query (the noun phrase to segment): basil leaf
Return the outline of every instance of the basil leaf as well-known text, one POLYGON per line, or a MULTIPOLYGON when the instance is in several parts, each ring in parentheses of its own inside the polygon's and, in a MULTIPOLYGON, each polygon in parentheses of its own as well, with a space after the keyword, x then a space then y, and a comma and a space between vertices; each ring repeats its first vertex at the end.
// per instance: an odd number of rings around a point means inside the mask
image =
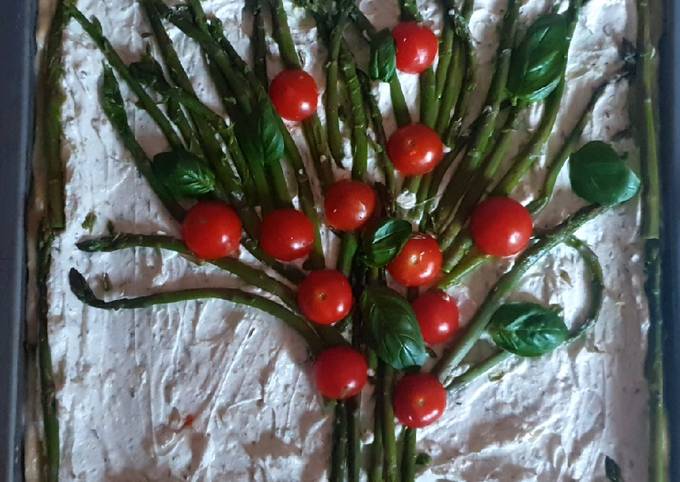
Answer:
POLYGON ((572 189, 577 195, 590 202, 601 205, 612 205, 622 203, 634 197, 640 189, 640 179, 610 145, 600 141, 593 141, 588 143, 571 155, 569 162, 570 181, 572 189))
POLYGON ((504 350, 525 357, 537 357, 550 352, 565 341, 570 334, 561 316, 556 312, 534 303, 510 303, 502 306, 495 312, 490 321, 489 330, 495 344, 504 350))
POLYGON ((361 298, 361 308, 368 342, 371 347, 383 361, 398 370, 421 365, 426 361, 428 355, 426 349, 414 311, 408 301, 397 292, 385 287, 373 286, 366 289, 361 298))
POLYGON ((365 236, 362 243, 362 247, 359 257, 362 262, 368 266, 378 268, 386 266, 390 261, 396 257, 408 240, 412 233, 412 228, 411 223, 405 220, 387 218, 381 221, 373 232, 369 235, 365 236))
POLYGON ((252 117, 239 119, 236 123, 236 134, 245 158, 250 162, 259 162, 262 166, 277 162, 284 156, 284 139, 280 127, 280 123, 272 105, 268 100, 262 99, 259 103, 257 112, 253 112, 252 117))
POLYGON ((214 174, 205 164, 202 160, 189 152, 184 150, 160 153, 154 157, 153 169, 158 177, 166 186, 171 192, 180 197, 184 197, 193 198, 211 193, 215 188, 215 178, 214 174))
POLYGON ((605 472, 607 479, 611 482, 623 482, 623 478, 621 472, 621 470, 617 463, 611 458, 607 455, 605 458, 605 472))
POLYGON ((563 74, 566 63, 569 44, 569 29, 570 21, 567 15, 550 14, 539 18, 535 23, 530 26, 522 42, 513 50, 507 88, 514 102, 520 101, 531 103, 543 100, 557 87, 563 74))
POLYGON ((371 41, 370 52, 369 74, 371 79, 385 82, 389 82, 394 76, 396 72, 396 46, 390 30, 386 28, 377 34, 375 38, 371 41))

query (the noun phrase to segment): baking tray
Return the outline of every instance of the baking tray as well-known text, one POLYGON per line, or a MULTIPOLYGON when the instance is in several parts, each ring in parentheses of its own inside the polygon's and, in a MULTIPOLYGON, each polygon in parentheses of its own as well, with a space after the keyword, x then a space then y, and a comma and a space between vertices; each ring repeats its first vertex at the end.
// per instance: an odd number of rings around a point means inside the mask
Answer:
POLYGON ((21 446, 23 430, 21 407, 24 386, 22 369, 23 355, 24 298, 26 277, 25 234, 25 214, 33 136, 33 101, 35 93, 35 80, 33 62, 35 52, 34 29, 36 9, 36 0, 2 0, 2 11, 0 18, 0 135, 0 480, 6 482, 22 480, 21 446))
MULTIPOLYGON (((24 305, 26 286, 26 212, 33 144, 35 84, 35 43, 34 36, 37 0, 2 0, 3 8, 0 18, 0 135, 0 476, 0 482, 18 482, 23 480, 22 453, 23 419, 21 410, 24 389, 22 365, 24 357, 23 343, 24 305)), ((661 41, 661 132, 662 176, 665 207, 664 293, 664 310, 667 334, 665 346, 667 405, 670 409, 671 455, 671 481, 680 481, 680 409, 675 409, 680 403, 680 322, 680 273, 680 148, 680 0, 666 0, 664 16, 665 32, 661 41)))

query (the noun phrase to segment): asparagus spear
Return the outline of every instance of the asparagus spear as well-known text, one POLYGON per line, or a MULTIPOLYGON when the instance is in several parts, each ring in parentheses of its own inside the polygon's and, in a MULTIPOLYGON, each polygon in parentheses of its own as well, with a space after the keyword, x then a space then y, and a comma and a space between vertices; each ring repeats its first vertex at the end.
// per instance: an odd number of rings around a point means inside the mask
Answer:
POLYGON ((404 431, 404 443, 401 464, 401 468, 402 482, 415 482, 416 463, 417 449, 416 451, 417 434, 416 429, 406 428, 404 431))
MULTIPOLYGON (((197 265, 203 262, 195 258, 182 241, 168 236, 156 235, 143 235, 123 233, 119 233, 115 235, 85 240, 77 243, 78 249, 87 252, 109 252, 133 248, 155 248, 179 253, 197 265)), ((224 258, 209 263, 236 276, 246 283, 279 297, 286 305, 295 310, 297 305, 294 290, 258 269, 251 267, 235 258, 224 258)))
MULTIPOLYGON (((482 305, 462 336, 456 340, 455 345, 445 351, 435 368, 434 372, 440 379, 444 386, 448 386, 455 378, 453 374, 455 370, 484 332, 492 315, 517 285, 528 269, 545 256, 548 252, 571 236, 576 230, 608 209, 608 207, 596 206, 588 206, 580 211, 560 225, 550 231, 537 242, 526 250, 518 259, 513 269, 500 279, 482 305)), ((449 281, 445 280, 440 284, 445 288, 449 281)))
POLYGON ((347 455, 347 448, 348 444, 347 433, 347 418, 346 405, 344 401, 336 402, 333 426, 333 435, 331 459, 331 467, 329 477, 329 482, 344 482, 346 479, 346 467, 345 463, 347 455))
MULTIPOLYGON (((343 141, 339 123, 339 101, 340 94, 338 82, 339 82, 339 61, 340 51, 343 39, 343 34, 347 24, 348 18, 348 11, 341 11, 331 31, 328 45, 329 55, 327 69, 326 110, 326 124, 329 146, 333 157, 337 165, 341 167, 344 156, 343 141)), ((318 24, 321 19, 317 19, 318 24)))
POLYGON ((367 119, 361 87, 356 68, 355 62, 348 48, 345 46, 340 53, 340 63, 343 74, 344 80, 347 86, 352 109, 352 124, 353 158, 352 175, 355 180, 366 180, 367 172, 368 152, 367 119))
POLYGON ((392 214, 394 210, 394 204, 397 194, 397 184, 395 170, 393 165, 387 154, 386 148, 387 140, 383 124, 383 118, 376 99, 372 93, 370 81, 367 75, 363 71, 358 71, 359 79, 361 84, 364 100, 366 104, 367 114, 371 124, 372 129, 376 138, 376 153, 380 163, 380 167, 384 174, 388 197, 386 207, 388 214, 392 214))
POLYGON ((267 69, 266 54, 267 56, 265 22, 264 13, 263 0, 250 0, 253 16, 253 62, 255 75, 263 86, 267 89, 269 84, 269 79, 267 69))
POLYGON ((38 355, 41 391, 41 401, 43 413, 43 422, 46 463, 46 480, 50 482, 58 482, 59 478, 60 456, 59 422, 50 343, 48 337, 48 281, 52 258, 51 253, 54 237, 53 233, 46 226, 41 231, 38 247, 38 267, 37 271, 38 293, 38 355))
POLYGON ((650 321, 649 345, 645 369, 650 388, 650 448, 649 481, 660 482, 669 480, 669 432, 667 412, 664 400, 665 394, 664 367, 664 323, 661 305, 662 301, 662 242, 661 237, 663 208, 661 198, 656 105, 654 101, 654 96, 657 85, 657 67, 655 61, 655 48, 651 25, 650 12, 651 6, 649 0, 638 0, 638 42, 637 49, 639 60, 637 86, 638 141, 640 148, 643 184, 642 206, 643 218, 641 234, 645 242, 645 258, 647 277, 645 288, 649 303, 650 321))
POLYGON ((43 137, 43 146, 47 175, 47 216, 49 224, 52 229, 60 230, 65 227, 64 200, 64 178, 61 154, 61 143, 62 129, 61 116, 64 97, 61 87, 61 81, 63 76, 62 53, 62 39, 64 30, 70 16, 66 0, 58 0, 46 42, 43 64, 44 71, 43 75, 45 88, 44 92, 43 137))
POLYGON ((105 301, 96 297, 83 276, 76 269, 71 269, 69 276, 69 282, 73 293, 81 302, 96 308, 111 310, 144 308, 156 305, 167 304, 185 301, 205 299, 220 299, 234 303, 258 309, 281 320, 297 332, 307 343, 313 353, 318 353, 323 347, 322 341, 317 333, 308 322, 284 307, 264 297, 236 289, 220 288, 210 288, 182 290, 158 293, 135 298, 125 298, 109 301, 105 301))
MULTIPOLYGON (((588 272, 589 282, 588 290, 590 294, 589 306, 584 321, 573 328, 564 344, 568 344, 580 338, 597 320, 600 313, 604 297, 604 282, 602 268, 596 255, 586 244, 572 236, 565 240, 565 244, 573 248, 580 254, 584 261, 588 272)), ((472 367, 454 379, 448 387, 449 391, 460 389, 491 370, 510 358, 520 358, 510 352, 500 351, 472 367)))

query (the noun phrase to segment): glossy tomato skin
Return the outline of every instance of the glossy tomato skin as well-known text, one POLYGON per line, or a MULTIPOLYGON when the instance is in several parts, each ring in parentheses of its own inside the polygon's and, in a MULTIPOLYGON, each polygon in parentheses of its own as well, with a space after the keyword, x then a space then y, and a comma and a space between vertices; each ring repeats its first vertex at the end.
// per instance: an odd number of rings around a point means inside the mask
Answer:
POLYGON ((354 300, 351 286, 347 278, 337 270, 321 270, 311 272, 300 285, 297 298, 299 307, 303 315, 315 323, 326 325, 333 325, 348 316, 352 308, 354 300))
POLYGON ((387 147, 388 155, 397 170, 404 176, 412 176, 425 174, 432 171, 441 161, 444 156, 444 146, 438 134, 432 129, 422 124, 412 124, 399 129, 389 138, 387 147))
POLYGON ((314 78, 303 70, 289 69, 281 72, 272 80, 269 91, 272 102, 275 108, 281 117, 288 120, 297 122, 302 121, 314 114, 317 110, 319 93, 314 78))
POLYGON ((436 377, 428 373, 419 373, 415 374, 408 374, 401 378, 396 385, 394 392, 394 412, 400 423, 410 428, 420 428, 430 425, 440 418, 446 409, 447 399, 446 391, 436 377))
POLYGON ((388 271, 394 280, 403 286, 408 287, 417 287, 426 285, 432 283, 440 277, 443 260, 443 256, 438 242, 430 236, 422 234, 416 234, 407 242, 401 251, 387 266, 388 271))
POLYGON ((350 347, 343 346, 330 348, 324 351, 318 356, 314 366, 314 375, 317 388, 322 395, 329 399, 340 400, 350 398, 360 393, 367 381, 368 366, 364 355, 350 347))
POLYGON ((213 260, 229 256, 238 252, 242 233, 242 223, 235 210, 231 207, 219 201, 200 201, 188 211, 182 225, 182 237, 188 248, 198 257, 205 260, 213 260))
POLYGON ((530 212, 523 206, 515 200, 505 197, 491 197, 479 204, 473 212, 470 223, 471 234, 477 248, 483 253, 494 256, 501 257, 513 256, 523 251, 528 245, 533 232, 533 221, 530 212))
POLYGON ((449 295, 445 292, 440 290, 433 290, 422 294, 417 299, 413 301, 412 305, 424 339, 427 344, 432 345, 440 344, 451 340, 456 334, 459 328, 459 310, 456 301, 449 295))
POLYGON ((288 208, 272 211, 264 217, 261 227, 260 243, 264 251, 271 256, 282 261, 291 261, 307 257, 312 250, 315 238, 313 223, 302 212, 288 208))
POLYGON ((419 74, 432 66, 437 55, 439 46, 437 38, 432 30, 415 22, 402 22, 393 29, 393 36, 396 46, 396 63, 399 70, 406 73, 419 74))
POLYGON ((375 210, 377 199, 376 194, 372 187, 364 183, 351 180, 343 180, 335 183, 328 189, 325 198, 325 207, 326 219, 330 227, 338 231, 351 232, 363 227, 367 221, 371 218, 375 210))

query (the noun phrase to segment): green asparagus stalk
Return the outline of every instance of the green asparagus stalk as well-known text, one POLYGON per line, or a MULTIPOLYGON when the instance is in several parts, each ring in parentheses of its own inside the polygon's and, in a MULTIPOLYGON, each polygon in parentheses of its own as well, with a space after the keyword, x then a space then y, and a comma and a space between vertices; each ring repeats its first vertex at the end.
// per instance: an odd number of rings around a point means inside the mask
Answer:
POLYGON ((58 482, 59 478, 60 456, 60 446, 58 410, 50 343, 48 337, 48 281, 52 258, 51 253, 54 235, 46 229, 41 229, 38 251, 38 269, 37 273, 38 287, 38 354, 40 381, 41 399, 43 414, 44 444, 45 448, 46 471, 45 475, 48 482, 58 482))
MULTIPOLYGON (((580 323, 571 330, 569 336, 565 341, 565 345, 573 342, 581 337, 597 320, 600 313, 604 298, 604 282, 602 268, 596 254, 584 243, 571 235, 564 243, 575 249, 582 257, 586 266, 589 280, 589 306, 584 321, 580 323)), ((460 389, 498 366, 510 358, 521 358, 509 352, 501 351, 492 355, 483 361, 475 365, 462 374, 456 377, 447 388, 451 391, 460 389)))
MULTIPOLYGON (((161 235, 143 235, 124 233, 119 233, 115 235, 85 240, 77 243, 78 249, 87 252, 110 252, 133 248, 154 248, 178 253, 194 263, 199 264, 204 263, 195 257, 181 240, 161 235)), ((296 310, 297 308, 295 293, 291 288, 263 272, 244 263, 234 258, 225 258, 208 263, 236 276, 246 283, 278 297, 290 308, 296 310)))
POLYGON ((398 471, 399 469, 397 457, 396 429, 392 398, 394 383, 394 369, 390 366, 379 360, 379 374, 382 378, 382 402, 381 407, 382 426, 383 432, 382 436, 384 449, 384 474, 385 482, 399 482, 398 471))
MULTIPOLYGON (((435 368, 434 372, 446 387, 455 379, 453 373, 481 336, 486 328, 491 317, 506 298, 515 288, 526 272, 555 247, 564 242, 579 228, 608 209, 608 207, 594 206, 588 206, 580 211, 560 225, 554 228, 528 249, 519 257, 513 269, 500 279, 484 302, 464 333, 453 346, 445 351, 435 368)), ((450 282, 446 276, 439 286, 443 288, 447 287, 450 282)))
POLYGON ((368 154, 367 119, 364 107, 364 101, 354 59, 347 48, 342 48, 340 54, 340 65, 342 70, 345 83, 348 89, 350 102, 352 109, 352 124, 353 158, 352 175, 355 180, 365 181, 367 176, 368 154))
POLYGON ((661 198, 656 105, 654 97, 658 83, 657 74, 655 42, 652 32, 650 13, 652 6, 648 0, 638 0, 638 43, 637 48, 639 60, 637 86, 637 134, 640 151, 643 184, 642 205, 643 220, 641 234, 645 242, 645 261, 647 276, 645 289, 649 303, 650 321, 649 343, 645 370, 650 392, 649 404, 650 408, 650 446, 649 481, 660 482, 670 480, 669 467, 669 431, 667 411, 665 406, 664 353, 664 343, 665 333, 662 309, 662 241, 661 237, 663 208, 661 198))
POLYGON ((318 353, 323 347, 323 343, 319 336, 306 320, 275 302, 261 296, 235 289, 223 288, 211 288, 193 289, 163 292, 135 298, 125 298, 109 301, 105 301, 96 297, 83 276, 76 269, 71 269, 69 276, 69 282, 73 293, 80 301, 92 307, 109 310, 132 309, 144 308, 156 305, 169 304, 185 301, 205 299, 220 299, 241 305, 258 309, 283 321, 299 334, 307 343, 312 353, 318 353))
POLYGON ((376 138, 376 154, 380 162, 380 167, 384 174, 388 197, 386 208, 389 214, 393 214, 395 207, 394 203, 397 195, 397 184, 395 170, 386 150, 387 138, 383 124, 383 118, 376 99, 371 90, 371 86, 370 81, 367 75, 361 71, 358 72, 361 84, 368 115, 372 129, 376 138))
POLYGON ((417 437, 417 433, 416 429, 410 428, 406 428, 404 432, 404 443, 401 464, 401 482, 415 482, 416 474, 416 463, 417 451, 416 447, 417 437))
POLYGON ((341 167, 344 156, 343 139, 340 130, 339 117, 340 92, 338 83, 339 81, 339 59, 343 36, 344 31, 347 23, 347 12, 342 12, 339 17, 336 24, 331 32, 329 43, 329 56, 327 70, 326 111, 326 124, 329 146, 334 159, 337 165, 341 167))
POLYGON ((346 479, 346 467, 345 463, 347 454, 347 447, 348 443, 347 436, 347 415, 345 402, 341 401, 336 403, 334 416, 333 429, 333 441, 331 455, 331 467, 329 477, 329 482, 344 482, 346 479))
POLYGON ((266 36, 263 0, 249 0, 252 5, 253 17, 253 59, 254 71, 261 84, 268 89, 269 81, 266 58, 267 54, 266 41, 266 36))
POLYGON ((62 63, 62 41, 63 33, 70 16, 66 0, 58 0, 45 45, 43 64, 44 94, 44 113, 42 119, 43 141, 43 154, 45 158, 47 177, 47 216, 50 227, 56 230, 62 230, 65 226, 64 201, 64 178, 61 154, 62 125, 61 118, 64 95, 61 86, 64 69, 62 63))
MULTIPOLYGON (((576 124, 566 139, 560 150, 549 164, 548 171, 544 185, 541 192, 533 202, 529 205, 529 210, 535 215, 542 211, 549 202, 552 196, 559 175, 569 157, 576 149, 580 143, 582 132, 595 105, 609 84, 605 83, 594 91, 587 105, 576 124)), ((496 189, 496 192, 502 195, 509 195, 519 184, 523 175, 521 174, 513 175, 509 172, 506 176, 506 180, 502 181, 496 189)))

